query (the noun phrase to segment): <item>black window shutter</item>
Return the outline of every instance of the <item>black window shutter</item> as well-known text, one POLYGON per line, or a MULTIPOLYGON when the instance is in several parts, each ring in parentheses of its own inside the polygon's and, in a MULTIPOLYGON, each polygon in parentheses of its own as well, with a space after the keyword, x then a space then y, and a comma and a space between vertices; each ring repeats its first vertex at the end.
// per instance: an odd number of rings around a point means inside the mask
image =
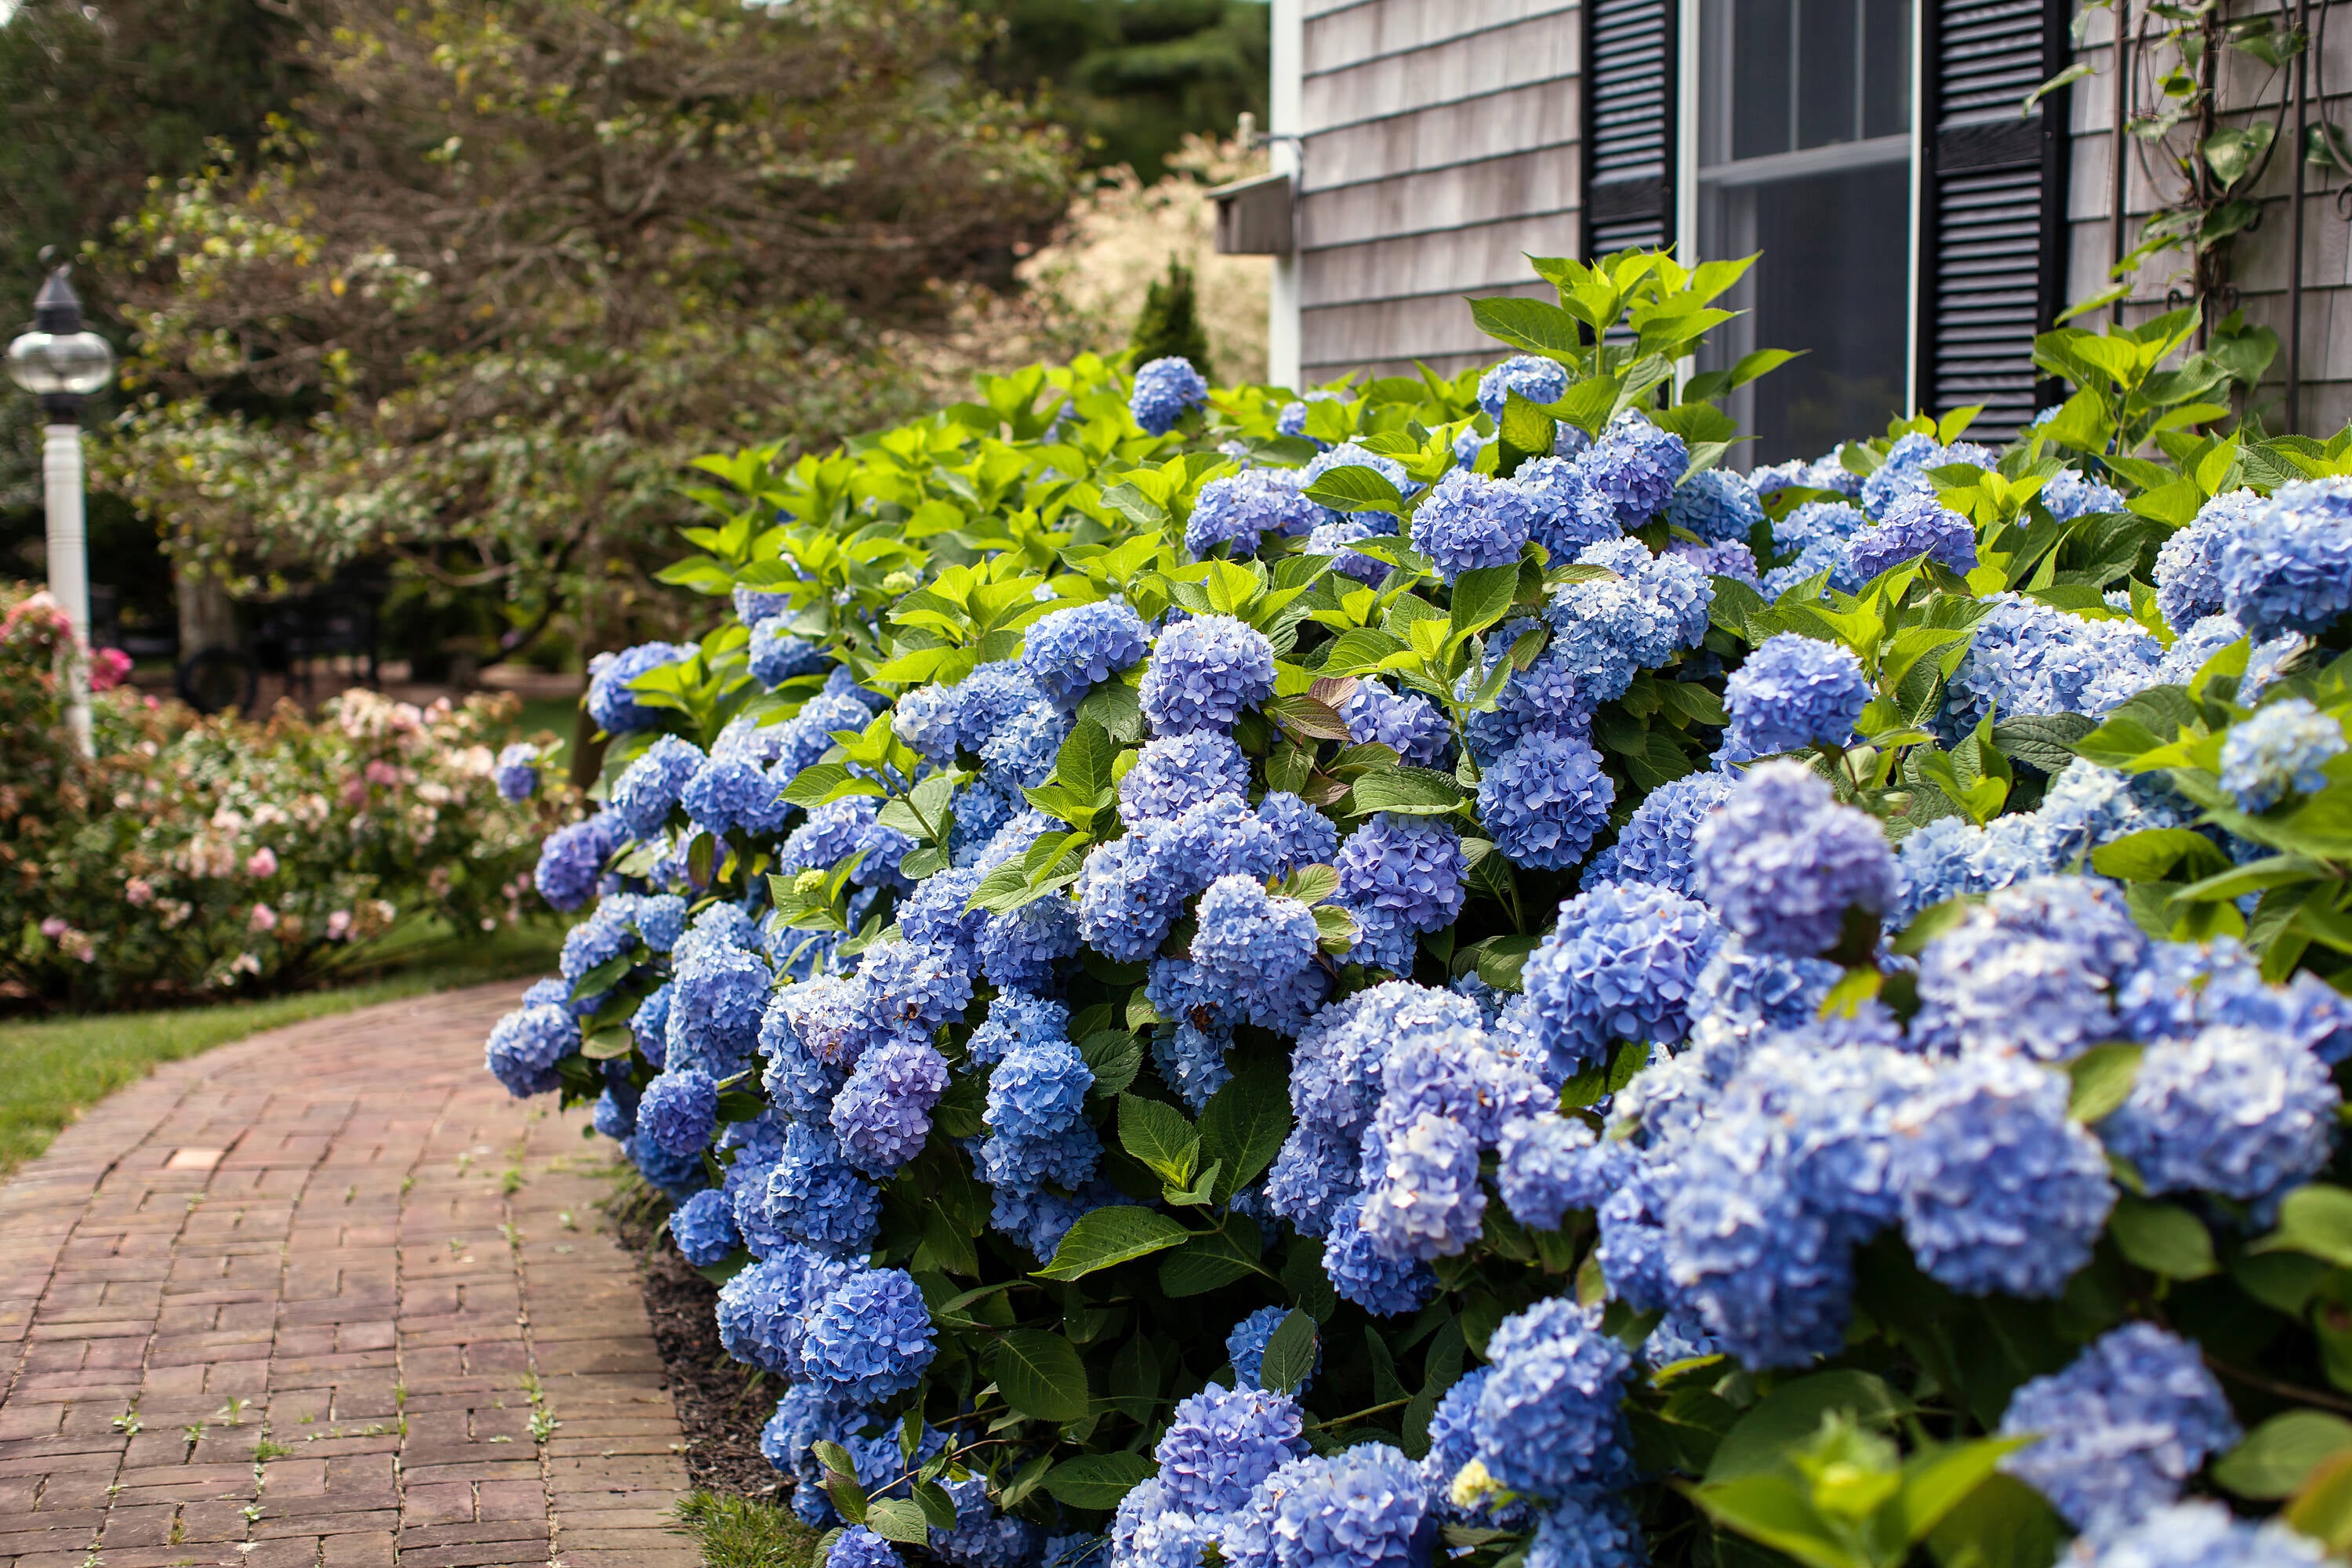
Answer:
POLYGON ((1675 0, 1588 0, 1584 115, 1585 184, 1583 214, 1586 254, 1593 258, 1631 247, 1662 247, 1674 239, 1675 208, 1673 191, 1676 18, 1675 0))
POLYGON ((1985 405, 1970 434, 2004 439, 2030 421, 2039 400, 2031 342, 2060 309, 2064 282, 2064 91, 2045 96, 2032 115, 2019 114, 2023 98, 2065 65, 2069 45, 2064 0, 1927 0, 1925 194, 1919 333, 1920 405, 1936 413, 1968 404, 1985 405))

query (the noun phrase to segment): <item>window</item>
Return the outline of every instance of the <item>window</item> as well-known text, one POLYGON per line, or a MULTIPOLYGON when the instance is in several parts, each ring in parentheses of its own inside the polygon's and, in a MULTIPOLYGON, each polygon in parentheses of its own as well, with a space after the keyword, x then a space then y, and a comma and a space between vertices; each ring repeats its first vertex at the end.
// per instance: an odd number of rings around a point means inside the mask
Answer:
POLYGON ((1763 258, 1723 304, 1746 313, 1718 331, 1708 365, 1727 364, 1758 346, 1804 351, 1759 386, 1744 390, 1732 412, 1758 438, 1750 449, 1755 463, 1819 455, 1840 440, 1879 428, 1906 403, 1913 238, 1911 0, 1699 0, 1696 150, 1696 255, 1713 259, 1763 252, 1763 258))

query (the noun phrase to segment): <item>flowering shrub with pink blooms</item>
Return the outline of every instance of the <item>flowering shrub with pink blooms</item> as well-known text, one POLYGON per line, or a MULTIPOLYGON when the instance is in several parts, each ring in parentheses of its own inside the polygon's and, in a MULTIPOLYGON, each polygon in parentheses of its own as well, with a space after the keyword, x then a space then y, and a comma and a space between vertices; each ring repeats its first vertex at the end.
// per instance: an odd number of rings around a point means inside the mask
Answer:
POLYGON ((177 994, 247 994, 299 984, 393 929, 437 916, 460 930, 492 930, 538 904, 528 879, 541 837, 572 812, 560 782, 509 801, 495 783, 497 752, 512 720, 512 699, 479 698, 421 709, 357 688, 328 702, 314 721, 286 703, 266 721, 205 720, 134 691, 110 665, 92 670, 95 758, 73 752, 59 711, 67 621, 48 595, 0 587, 0 1004, 111 1005, 177 994))

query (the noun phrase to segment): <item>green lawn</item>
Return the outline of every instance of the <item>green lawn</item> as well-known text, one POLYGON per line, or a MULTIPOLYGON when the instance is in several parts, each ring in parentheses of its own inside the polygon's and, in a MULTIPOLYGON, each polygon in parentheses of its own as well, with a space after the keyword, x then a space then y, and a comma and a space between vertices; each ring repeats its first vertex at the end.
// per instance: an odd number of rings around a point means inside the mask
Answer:
POLYGON ((698 1539, 707 1568, 813 1568, 814 1551, 821 1533, 803 1524, 783 1507, 698 1490, 678 1505, 678 1513, 688 1531, 698 1539))
POLYGON ((39 1153, 59 1130, 104 1095, 147 1074, 152 1068, 266 1029, 401 997, 494 980, 550 973, 553 966, 562 928, 549 921, 466 940, 430 931, 410 934, 370 952, 349 982, 336 987, 265 999, 155 1011, 0 1022, 0 1175, 39 1153))
POLYGON ((574 698, 530 698, 523 700, 513 731, 518 738, 527 738, 543 730, 551 731, 561 740, 568 741, 573 733, 579 704, 574 698))

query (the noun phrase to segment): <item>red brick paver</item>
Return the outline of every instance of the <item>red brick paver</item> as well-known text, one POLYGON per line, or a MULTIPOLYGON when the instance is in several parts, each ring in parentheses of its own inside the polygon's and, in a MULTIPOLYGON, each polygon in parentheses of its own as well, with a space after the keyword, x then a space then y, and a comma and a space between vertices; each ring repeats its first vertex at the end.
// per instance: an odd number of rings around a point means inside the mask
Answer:
POLYGON ((669 1517, 686 1485, 679 1433, 633 1271, 598 1209, 614 1147, 584 1135, 585 1113, 511 1101, 481 1068, 483 1037, 520 989, 509 983, 373 1008, 273 1032, 166 1068, 97 1107, 0 1191, 0 1568, 468 1568, 555 1563, 566 1568, 692 1568, 698 1555, 669 1517))

